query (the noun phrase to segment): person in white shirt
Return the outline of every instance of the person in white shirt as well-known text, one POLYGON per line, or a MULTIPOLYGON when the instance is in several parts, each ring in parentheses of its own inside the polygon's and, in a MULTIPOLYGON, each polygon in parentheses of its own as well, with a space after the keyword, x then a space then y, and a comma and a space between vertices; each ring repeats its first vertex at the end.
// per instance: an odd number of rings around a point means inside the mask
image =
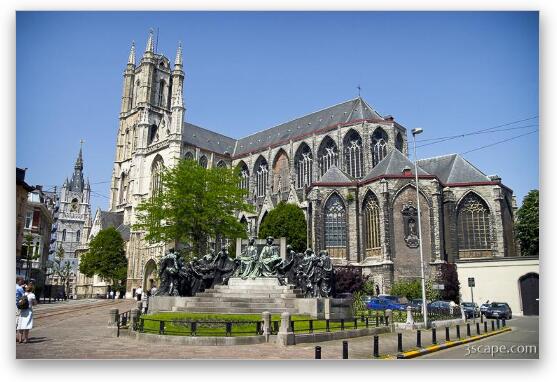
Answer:
POLYGON ((17 328, 19 335, 19 343, 27 343, 28 341, 29 332, 33 327, 33 306, 37 304, 37 301, 34 293, 33 292, 34 289, 32 285, 26 287, 25 297, 26 295, 28 300, 29 306, 25 309, 21 309, 20 314, 18 319, 17 328))
POLYGON ((143 291, 141 287, 138 287, 136 290, 137 301, 141 301, 142 299, 142 293, 143 291))

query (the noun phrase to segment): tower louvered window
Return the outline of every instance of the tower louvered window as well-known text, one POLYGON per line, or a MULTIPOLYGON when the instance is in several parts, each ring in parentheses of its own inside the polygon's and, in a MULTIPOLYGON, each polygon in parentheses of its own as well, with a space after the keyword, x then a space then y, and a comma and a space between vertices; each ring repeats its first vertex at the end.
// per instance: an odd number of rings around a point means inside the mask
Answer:
POLYGON ((346 213, 344 205, 338 194, 335 194, 330 197, 325 206, 324 211, 324 222, 325 246, 331 257, 344 258, 346 254, 346 213))

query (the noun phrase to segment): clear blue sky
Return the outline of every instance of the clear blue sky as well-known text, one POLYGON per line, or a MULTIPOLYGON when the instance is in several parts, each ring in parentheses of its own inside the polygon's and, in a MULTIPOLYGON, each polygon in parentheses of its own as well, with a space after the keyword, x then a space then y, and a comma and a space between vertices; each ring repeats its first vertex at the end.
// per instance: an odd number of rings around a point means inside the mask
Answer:
MULTIPOLYGON (((237 12, 18 12, 16 32, 17 46, 17 100, 16 165, 28 168, 26 179, 30 184, 59 185, 72 173, 80 139, 84 139, 84 171, 92 183, 94 207, 107 208, 109 190, 122 89, 122 77, 132 40, 136 41, 139 59, 144 49, 149 27, 159 28, 158 52, 174 60, 178 40, 182 40, 184 49, 186 121, 238 138, 357 96, 357 86, 361 85, 363 98, 382 115, 390 114, 409 130, 414 127, 425 128, 421 140, 466 133, 536 116, 539 108, 539 49, 537 12, 325 12, 299 13, 237 12)), ((530 189, 538 188, 539 170, 539 134, 535 132, 520 138, 463 155, 487 175, 498 174, 515 193, 519 203, 530 189)), ((469 136, 419 148, 418 157, 428 157, 456 152, 460 153, 534 131, 538 128, 538 118, 504 127, 505 131, 469 136)))

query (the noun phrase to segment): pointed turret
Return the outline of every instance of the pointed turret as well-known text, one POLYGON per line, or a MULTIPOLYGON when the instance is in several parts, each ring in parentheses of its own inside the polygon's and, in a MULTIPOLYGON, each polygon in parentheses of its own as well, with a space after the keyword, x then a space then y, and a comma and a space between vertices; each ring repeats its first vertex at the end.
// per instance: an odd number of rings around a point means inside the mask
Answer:
POLYGON ((152 28, 149 32, 149 35, 146 47, 145 53, 154 53, 153 33, 153 32, 152 28))
POLYGON ((172 73, 172 84, 173 84, 171 97, 172 119, 172 125, 171 132, 175 134, 181 134, 184 116, 184 111, 185 109, 183 99, 183 93, 184 73, 182 67, 183 62, 182 55, 182 43, 179 42, 176 55, 174 67, 172 73))
MULTIPOLYGON (((180 40, 178 47, 175 60, 175 66, 179 66, 181 67, 183 62, 182 61, 182 44, 180 40)), ((176 67, 175 70, 177 69, 176 67)))
POLYGON ((81 172, 83 169, 83 162, 82 153, 82 149, 81 146, 74 166, 74 169, 79 169, 81 172))
POLYGON ((128 61, 128 65, 132 65, 135 66, 135 58, 136 54, 135 49, 135 43, 133 40, 132 43, 129 55, 128 61))
POLYGON ((74 172, 72 176, 71 180, 69 184, 69 191, 82 192, 83 190, 84 183, 83 176, 83 172, 82 174, 83 167, 82 148, 80 147, 79 153, 74 166, 74 172))

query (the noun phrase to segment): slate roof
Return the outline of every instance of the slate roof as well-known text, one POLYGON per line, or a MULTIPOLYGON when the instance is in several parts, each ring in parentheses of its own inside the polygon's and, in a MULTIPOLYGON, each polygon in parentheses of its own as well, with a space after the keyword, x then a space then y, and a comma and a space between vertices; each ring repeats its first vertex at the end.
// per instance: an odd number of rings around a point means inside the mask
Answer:
POLYGON ((336 166, 332 165, 317 183, 347 183, 355 181, 347 174, 336 166))
POLYGON ((339 124, 347 124, 353 121, 365 120, 384 120, 381 116, 366 103, 363 99, 358 97, 358 98, 344 102, 304 116, 268 129, 261 131, 238 140, 234 156, 244 155, 252 151, 257 151, 272 145, 277 145, 282 142, 286 142, 299 136, 309 134, 322 129, 339 124))
POLYGON ((182 141, 197 147, 224 155, 226 153, 232 155, 234 151, 236 140, 232 138, 223 135, 192 124, 185 121, 182 141))
MULTIPOLYGON (((404 169, 409 168, 414 174, 414 163, 409 160, 406 156, 396 149, 392 149, 362 180, 364 181, 384 175, 402 175, 404 169)), ((431 175, 419 165, 418 170, 418 175, 431 175)))
POLYGON ((491 179, 486 175, 461 156, 457 154, 450 154, 446 155, 418 160, 418 165, 432 175, 436 175, 443 184, 479 182, 491 181, 491 179))
POLYGON ((120 224, 116 229, 120 234, 122 238, 124 241, 128 241, 130 237, 130 226, 125 224, 120 224))
POLYGON ((104 229, 110 227, 114 227, 116 228, 120 226, 123 222, 123 212, 116 212, 102 211, 101 209, 100 213, 100 217, 101 229, 104 229))

